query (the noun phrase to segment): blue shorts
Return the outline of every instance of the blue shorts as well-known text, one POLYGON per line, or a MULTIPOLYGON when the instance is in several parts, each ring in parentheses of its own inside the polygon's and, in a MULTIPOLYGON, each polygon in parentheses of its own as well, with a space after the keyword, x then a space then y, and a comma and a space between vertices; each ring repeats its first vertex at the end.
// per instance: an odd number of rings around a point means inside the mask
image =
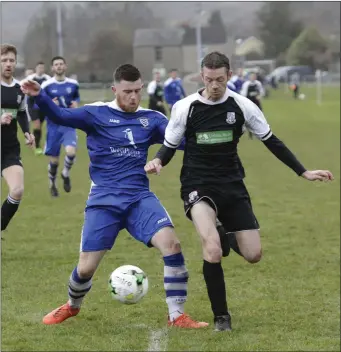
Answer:
POLYGON ((77 147, 77 137, 76 130, 73 128, 61 126, 57 126, 52 128, 47 128, 46 144, 45 145, 44 154, 50 156, 57 157, 60 155, 60 151, 61 145, 68 146, 77 147))
POLYGON ((89 196, 88 203, 84 215, 84 222, 81 239, 80 251, 85 252, 98 251, 112 248, 120 230, 125 229, 130 233, 132 237, 150 247, 152 238, 162 227, 173 227, 172 221, 169 215, 158 199, 153 193, 149 191, 139 195, 129 195, 120 193, 115 195, 102 192, 92 191, 89 196))

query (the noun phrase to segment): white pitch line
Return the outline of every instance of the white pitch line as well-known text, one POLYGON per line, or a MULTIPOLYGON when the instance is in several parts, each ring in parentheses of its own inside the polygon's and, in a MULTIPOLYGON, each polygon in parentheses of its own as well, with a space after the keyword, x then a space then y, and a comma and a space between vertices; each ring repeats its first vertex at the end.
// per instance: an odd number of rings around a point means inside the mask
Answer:
POLYGON ((164 329, 154 330, 151 331, 149 340, 148 351, 166 351, 167 347, 168 339, 168 330, 169 329, 165 328, 164 329))

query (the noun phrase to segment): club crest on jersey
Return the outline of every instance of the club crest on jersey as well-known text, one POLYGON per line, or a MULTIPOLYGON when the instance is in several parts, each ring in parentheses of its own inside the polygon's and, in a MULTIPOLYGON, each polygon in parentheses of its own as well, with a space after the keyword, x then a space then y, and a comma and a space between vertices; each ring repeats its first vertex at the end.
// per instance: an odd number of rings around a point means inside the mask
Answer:
POLYGON ((235 113, 233 112, 227 112, 226 122, 229 124, 234 124, 236 121, 235 113))
POLYGON ((139 120, 143 127, 148 127, 149 126, 149 122, 147 118, 143 118, 139 119, 139 120))
POLYGON ((70 94, 72 92, 72 88, 71 87, 67 87, 66 90, 66 92, 70 94))
POLYGON ((20 104, 22 100, 22 96, 20 95, 18 95, 17 98, 17 103, 20 104))
POLYGON ((188 197, 189 201, 189 203, 192 203, 198 200, 199 196, 197 191, 194 191, 190 193, 188 197))

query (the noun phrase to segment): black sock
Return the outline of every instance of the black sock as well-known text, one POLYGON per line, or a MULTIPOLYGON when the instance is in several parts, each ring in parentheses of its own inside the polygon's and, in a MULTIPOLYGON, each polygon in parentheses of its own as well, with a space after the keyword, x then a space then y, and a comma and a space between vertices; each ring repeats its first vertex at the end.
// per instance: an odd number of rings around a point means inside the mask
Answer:
POLYGON ((50 182, 50 187, 52 187, 52 185, 55 185, 56 177, 57 174, 58 164, 55 164, 50 162, 49 165, 48 170, 48 174, 50 182))
POLYGON ((41 130, 39 129, 35 129, 33 130, 33 134, 35 138, 35 140, 36 148, 40 148, 41 132, 41 130))
POLYGON ((238 243, 236 239, 236 234, 234 233, 228 233, 230 246, 235 252, 241 256, 243 256, 240 250, 238 243))
POLYGON ((11 197, 8 195, 7 199, 4 202, 2 206, 1 213, 1 231, 5 230, 7 227, 10 221, 13 217, 17 211, 20 203, 20 200, 16 200, 11 197))
POLYGON ((228 315, 228 310, 226 296, 226 292, 223 269, 220 262, 218 263, 211 263, 204 260, 203 267, 203 273, 207 288, 208 294, 211 304, 211 306, 214 316, 228 315))

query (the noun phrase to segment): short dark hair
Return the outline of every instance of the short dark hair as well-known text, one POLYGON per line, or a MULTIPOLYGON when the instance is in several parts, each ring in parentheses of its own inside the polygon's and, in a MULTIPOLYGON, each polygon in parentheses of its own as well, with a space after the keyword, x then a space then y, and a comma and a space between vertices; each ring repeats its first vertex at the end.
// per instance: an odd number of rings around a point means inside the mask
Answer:
POLYGON ((54 61, 59 60, 63 60, 64 64, 66 64, 66 61, 64 57, 60 56, 56 56, 52 58, 51 63, 53 66, 54 62, 54 61))
POLYGON ((123 80, 130 82, 134 82, 141 78, 141 74, 139 70, 134 66, 130 64, 124 64, 116 68, 113 76, 115 82, 119 82, 123 80))
POLYGON ((173 68, 169 70, 168 73, 175 72, 179 71, 175 68, 173 68))
POLYGON ((37 62, 36 66, 40 65, 44 65, 46 64, 42 61, 38 61, 40 62, 37 62))
POLYGON ((1 44, 1 55, 4 55, 10 52, 12 52, 15 56, 16 58, 17 56, 17 50, 15 46, 10 44, 1 44))
POLYGON ((201 63, 201 70, 205 67, 211 69, 218 69, 224 67, 225 67, 228 72, 230 69, 230 62, 227 56, 217 51, 215 51, 206 55, 203 59, 201 63))

